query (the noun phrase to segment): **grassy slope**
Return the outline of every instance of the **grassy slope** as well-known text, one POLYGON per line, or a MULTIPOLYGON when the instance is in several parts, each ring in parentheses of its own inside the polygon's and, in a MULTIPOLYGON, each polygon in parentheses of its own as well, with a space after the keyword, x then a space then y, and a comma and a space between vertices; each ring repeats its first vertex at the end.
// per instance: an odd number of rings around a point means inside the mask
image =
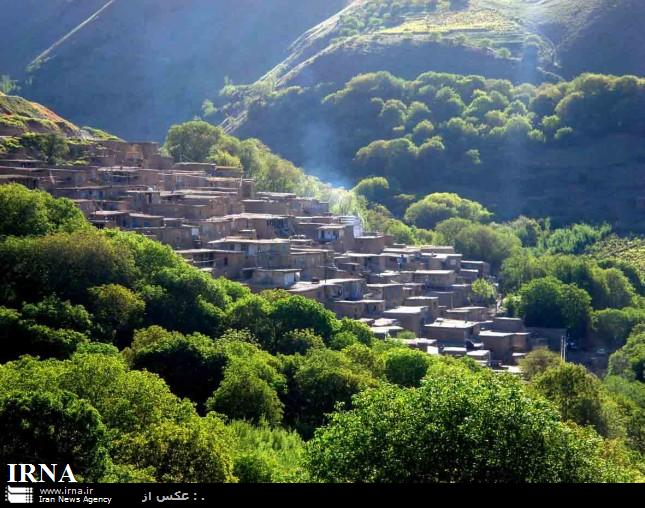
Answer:
POLYGON ((12 126, 22 132, 38 132, 45 133, 50 132, 71 137, 81 137, 82 133, 81 129, 72 123, 40 104, 29 101, 21 97, 6 95, 0 92, 0 133, 3 127, 12 126))

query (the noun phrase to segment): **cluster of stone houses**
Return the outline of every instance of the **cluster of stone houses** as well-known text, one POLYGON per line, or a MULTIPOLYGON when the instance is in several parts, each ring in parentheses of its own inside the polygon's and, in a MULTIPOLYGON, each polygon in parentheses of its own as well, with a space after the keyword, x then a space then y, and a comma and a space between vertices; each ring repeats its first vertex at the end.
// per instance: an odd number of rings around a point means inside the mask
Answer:
POLYGON ((387 234, 364 232, 358 217, 332 215, 328 203, 289 193, 258 192, 253 179, 244 177, 242 169, 211 164, 179 163, 161 155, 157 144, 109 141, 100 143, 90 167, 53 167, 36 160, 0 160, 0 183, 15 182, 73 200, 96 227, 135 231, 171 246, 190 263, 215 277, 222 276, 245 283, 254 291, 279 288, 320 302, 339 316, 360 320, 369 325, 377 337, 395 337, 406 329, 416 337, 405 339, 410 347, 432 354, 467 356, 484 365, 513 367, 531 347, 531 336, 520 319, 497 317, 495 309, 480 304, 471 290, 471 283, 479 278, 492 279, 489 265, 483 261, 466 260, 450 246, 410 246, 398 244, 387 234))

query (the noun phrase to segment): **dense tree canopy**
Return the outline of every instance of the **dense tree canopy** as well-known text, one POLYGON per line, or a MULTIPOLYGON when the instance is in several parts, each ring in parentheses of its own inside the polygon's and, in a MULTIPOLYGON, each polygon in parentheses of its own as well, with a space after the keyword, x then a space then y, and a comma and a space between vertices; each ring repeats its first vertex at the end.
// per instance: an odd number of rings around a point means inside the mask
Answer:
POLYGON ((443 193, 435 193, 427 196, 420 201, 411 205, 407 210, 405 214, 405 218, 406 222, 425 228, 432 229, 439 223, 450 218, 456 217, 474 221, 487 221, 493 215, 478 203, 467 199, 462 198, 455 194, 443 193))
POLYGON ((355 398, 352 410, 334 413, 329 424, 320 429, 307 447, 307 468, 315 479, 334 482, 548 482, 610 481, 626 473, 613 470, 602 458, 599 438, 590 433, 561 423, 557 411, 541 398, 528 396, 519 382, 504 376, 486 372, 473 373, 464 368, 448 367, 431 373, 418 390, 387 387, 364 392, 355 398))
MULTIPOLYGON (((396 192, 415 194, 417 201, 430 192, 467 192, 504 218, 518 213, 552 215, 559 226, 575 220, 602 221, 610 217, 627 230, 631 225, 642 230, 640 219, 626 207, 621 212, 595 207, 596 199, 612 195, 603 191, 610 188, 632 199, 637 195, 622 189, 602 165, 591 169, 586 162, 596 146, 605 147, 603 155, 613 156, 622 150, 612 140, 620 137, 628 146, 637 147, 642 135, 643 98, 645 92, 645 80, 639 77, 584 74, 570 81, 555 80, 538 85, 470 75, 429 72, 405 79, 383 71, 356 75, 346 83, 281 88, 265 94, 243 109, 249 114, 238 131, 262 139, 278 152, 326 177, 331 168, 343 168, 342 180, 354 185, 366 178, 384 177, 396 192), (552 187, 549 182, 574 176, 580 193, 573 205, 561 187, 552 187), (324 150, 321 146, 333 146, 334 150, 324 150), (500 201, 500 193, 511 194, 500 201), (564 148, 568 157, 561 157, 564 148)), ((536 61, 536 39, 522 43, 523 59, 520 65, 534 68, 536 61)), ((575 232, 581 242, 554 241, 553 248, 579 249, 584 246, 586 233, 581 225, 575 232)), ((513 56, 506 47, 497 50, 504 60, 513 56)), ((625 171, 625 178, 639 178, 634 171, 625 171)), ((616 160, 629 160, 617 155, 616 160)))
POLYGON ((0 448, 2 456, 8 463, 59 464, 60 468, 69 463, 74 474, 79 474, 77 480, 95 481, 101 478, 107 466, 107 457, 105 428, 97 411, 86 402, 70 394, 55 395, 44 393, 7 393, 0 398, 0 448))
POLYGON ((89 226, 81 211, 70 199, 55 199, 48 193, 41 191, 29 191, 24 186, 16 184, 0 185, 0 235, 29 236, 42 235, 57 232, 69 232, 89 226))
POLYGON ((629 336, 625 345, 617 351, 610 357, 609 364, 609 373, 613 375, 621 376, 627 379, 636 380, 641 382, 645 382, 645 326, 641 325, 629 336))
MULTIPOLYGON (((9 457, 26 448, 37 462, 71 462, 84 480, 136 482, 304 481, 636 481, 639 457, 645 448, 642 382, 642 304, 632 263, 606 263, 560 254, 539 257, 552 233, 547 225, 524 220, 513 224, 484 224, 456 216, 439 223, 434 232, 408 227, 416 239, 444 241, 492 263, 494 270, 504 261, 504 284, 516 291, 517 308, 531 323, 567 326, 574 335, 588 326, 599 338, 613 332, 616 347, 631 333, 624 347, 611 356, 608 378, 603 382, 543 351, 532 352, 521 364, 529 384, 480 368, 472 361, 433 357, 392 340, 377 341, 366 323, 338 318, 318 302, 277 290, 252 295, 248 288, 227 279, 213 279, 180 258, 171 249, 132 232, 94 231, 83 223, 66 231, 53 230, 0 238, 0 345, 0 421, 5 439, 0 445, 9 457), (302 440, 314 437, 304 457, 302 440), (72 435, 66 444, 57 442, 60 435, 72 435), (561 423, 561 417, 589 428, 561 423)), ((483 279, 475 282, 476 293, 490 302, 491 284, 483 279)), ((392 203, 410 203, 408 197, 398 196, 392 203)), ((414 106, 419 119, 427 112, 414 106)), ((374 217, 384 212, 373 204, 374 217)))
POLYGON ((564 420, 570 420, 580 425, 592 425, 601 435, 606 435, 608 431, 608 425, 605 414, 603 414, 602 395, 602 386, 599 380, 580 365, 564 364, 550 369, 534 377, 531 382, 536 389, 559 407, 560 413, 564 420))
POLYGON ((589 324, 591 313, 591 299, 587 293, 573 285, 567 285, 552 277, 533 280, 522 287, 519 293, 521 300, 519 312, 528 326, 537 326, 568 329, 572 336, 578 338, 583 337, 589 324))

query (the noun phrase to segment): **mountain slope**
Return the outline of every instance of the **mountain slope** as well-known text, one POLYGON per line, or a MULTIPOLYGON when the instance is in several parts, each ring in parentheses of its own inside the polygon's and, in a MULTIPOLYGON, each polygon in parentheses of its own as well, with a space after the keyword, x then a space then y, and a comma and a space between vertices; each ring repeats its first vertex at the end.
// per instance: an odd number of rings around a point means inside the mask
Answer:
POLYGON ((45 133, 51 133, 68 137, 83 137, 82 129, 42 105, 27 100, 21 97, 7 95, 0 92, 0 136, 19 136, 28 132, 45 133))
POLYGON ((8 51, 0 51, 0 73, 10 75, 15 78, 21 79, 25 77, 26 67, 40 54, 57 41, 73 30, 108 2, 107 0, 0 0, 0 47, 12 49, 8 51))
POLYGON ((541 82, 555 79, 550 73, 569 79, 583 72, 645 75, 645 35, 641 28, 645 23, 645 2, 635 0, 463 0, 464 8, 452 8, 447 0, 358 0, 337 14, 308 31, 295 42, 288 57, 262 78, 278 87, 305 86, 328 81, 341 85, 357 74, 385 70, 409 79, 425 71, 437 71, 484 75, 488 77, 510 79, 515 82, 541 82))
POLYGON ((364 177, 381 176, 388 178, 392 193, 421 196, 433 192, 454 192, 481 202, 501 219, 523 214, 538 217, 549 216, 558 224, 579 220, 598 222, 609 221, 618 229, 643 231, 642 202, 645 195, 645 143, 645 79, 588 74, 571 81, 536 86, 478 76, 428 72, 409 80, 383 72, 358 75, 345 85, 294 86, 278 90, 250 103, 234 131, 237 136, 261 138, 272 150, 322 179, 351 187, 364 177), (598 203, 608 203, 604 209, 598 203))
POLYGON ((346 0, 274 0, 270 2, 259 0, 137 0, 86 1, 74 0, 45 2, 41 13, 35 0, 0 0, 3 14, 1 27, 7 31, 0 40, 8 47, 23 48, 16 55, 1 57, 0 72, 24 79, 21 93, 30 99, 49 104, 63 115, 80 124, 92 123, 127 138, 162 139, 170 124, 187 119, 199 113, 203 100, 221 88, 227 76, 236 82, 254 81, 286 56, 289 44, 306 29, 331 15, 345 4, 346 0), (19 71, 28 67, 30 71, 26 76, 19 71))

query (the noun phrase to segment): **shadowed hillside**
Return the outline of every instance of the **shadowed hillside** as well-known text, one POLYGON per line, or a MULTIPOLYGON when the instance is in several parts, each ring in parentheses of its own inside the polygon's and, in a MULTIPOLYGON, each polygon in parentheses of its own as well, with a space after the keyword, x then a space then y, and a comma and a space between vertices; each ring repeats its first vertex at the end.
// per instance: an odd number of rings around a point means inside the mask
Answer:
POLYGON ((223 86, 226 76, 236 82, 254 81, 285 57, 288 46, 305 30, 332 14, 345 4, 345 0, 318 1, 310 0, 159 0, 67 1, 39 2, 19 0, 1 0, 0 6, 2 13, 0 42, 18 50, 0 58, 0 72, 22 80, 20 93, 32 99, 48 104, 76 123, 99 125, 124 137, 161 139, 170 125, 198 114, 204 98, 223 86))

